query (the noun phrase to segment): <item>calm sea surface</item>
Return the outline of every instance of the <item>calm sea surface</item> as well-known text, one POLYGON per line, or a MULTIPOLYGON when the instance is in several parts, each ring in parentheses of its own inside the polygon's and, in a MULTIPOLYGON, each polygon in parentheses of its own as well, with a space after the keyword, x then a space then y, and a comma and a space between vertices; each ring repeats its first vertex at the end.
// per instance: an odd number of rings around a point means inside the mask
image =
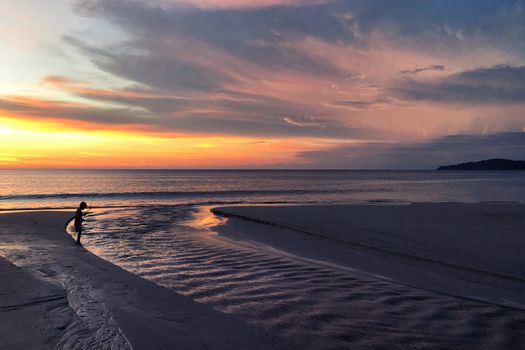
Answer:
MULTIPOLYGON (((377 348, 370 341, 384 338, 400 344, 420 344, 414 336, 420 334, 422 342, 433 349, 450 340, 480 348, 491 341, 494 324, 507 325, 509 316, 495 307, 473 305, 458 309, 454 298, 434 294, 416 295, 416 300, 405 297, 419 292, 402 286, 278 254, 274 251, 218 239, 206 228, 211 216, 207 208, 217 205, 259 203, 393 203, 407 201, 454 201, 467 202, 490 201, 525 201, 525 172, 357 171, 281 171, 71 170, 0 170, 0 209, 27 208, 75 208, 81 200, 96 208, 85 221, 84 247, 126 270, 223 312, 233 314, 267 333, 290 341, 302 349, 377 348), (429 321, 424 317, 407 317, 395 327, 386 320, 400 317, 394 304, 405 310, 433 310, 443 320, 461 320, 465 312, 469 312, 470 325, 442 322, 435 329, 445 329, 443 339, 434 330, 426 337, 429 321), (474 328, 481 330, 474 341, 470 333, 457 332, 474 328), (487 315, 501 315, 501 323, 487 315)), ((519 329, 510 324, 504 331, 519 329)))
POLYGON ((219 171, 209 170, 0 170, 0 209, 18 208, 75 207, 81 199, 96 207, 203 204, 230 203, 271 203, 302 202, 319 203, 385 201, 457 201, 466 202, 489 201, 525 201, 525 172, 449 172, 427 171, 285 171, 269 170, 263 171, 223 170, 219 171))

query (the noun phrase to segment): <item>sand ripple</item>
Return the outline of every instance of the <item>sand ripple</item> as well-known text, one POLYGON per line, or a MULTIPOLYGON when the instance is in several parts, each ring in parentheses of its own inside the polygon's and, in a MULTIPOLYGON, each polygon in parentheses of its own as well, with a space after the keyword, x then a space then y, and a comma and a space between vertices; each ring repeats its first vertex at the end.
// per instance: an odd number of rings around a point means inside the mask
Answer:
MULTIPOLYGON (((519 310, 476 302, 419 290, 364 274, 318 265, 268 251, 264 251, 219 240, 202 234, 187 226, 175 225, 168 230, 156 230, 145 232, 136 240, 110 240, 100 235, 91 236, 89 244, 98 254, 128 270, 200 302, 209 304, 221 311, 234 314, 268 333, 284 338, 303 349, 344 349, 348 348, 401 349, 467 348, 472 349, 512 349, 525 348, 525 312, 519 310)), ((104 223, 101 216, 99 224, 104 223)))

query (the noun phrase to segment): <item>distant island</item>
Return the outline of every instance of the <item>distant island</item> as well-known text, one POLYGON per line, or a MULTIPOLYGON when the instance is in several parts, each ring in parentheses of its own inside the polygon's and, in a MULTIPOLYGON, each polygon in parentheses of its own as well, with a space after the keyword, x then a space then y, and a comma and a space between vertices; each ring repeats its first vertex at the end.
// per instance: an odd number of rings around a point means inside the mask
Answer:
POLYGON ((469 162, 458 164, 444 166, 440 166, 437 170, 525 170, 525 161, 520 161, 504 159, 491 159, 475 162, 469 162))

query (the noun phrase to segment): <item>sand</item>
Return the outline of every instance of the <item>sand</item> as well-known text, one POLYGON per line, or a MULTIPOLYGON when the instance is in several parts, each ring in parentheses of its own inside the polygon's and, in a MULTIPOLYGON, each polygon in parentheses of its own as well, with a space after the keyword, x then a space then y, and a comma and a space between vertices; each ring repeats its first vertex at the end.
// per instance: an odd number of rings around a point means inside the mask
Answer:
MULTIPOLYGON (((131 254, 115 258, 115 263, 157 283, 150 282, 118 267, 73 244, 74 240, 63 232, 63 224, 70 213, 36 212, 0 214, 0 270, 9 282, 0 284, 0 345, 10 349, 87 348, 184 349, 390 349, 525 349, 525 321, 522 240, 524 205, 509 203, 486 203, 474 204, 436 203, 400 206, 378 205, 226 207, 213 209, 216 213, 231 218, 214 228, 218 235, 196 229, 166 232, 155 237, 146 251, 156 252, 160 243, 166 251, 156 258, 138 257, 131 254)), ((107 244, 117 251, 119 243, 126 252, 129 242, 113 240, 107 244)))
POLYGON ((223 314, 130 273, 103 260, 74 244, 74 240, 64 232, 64 223, 72 214, 60 212, 21 212, 0 215, 0 267, 3 282, 0 286, 1 303, 0 308, 0 337, 1 349, 42 349, 65 348, 92 349, 102 348, 143 349, 273 349, 282 346, 233 316, 223 314))
MULTIPOLYGON (((389 276, 398 280, 402 279, 406 267, 416 267, 432 272, 477 282, 486 285, 514 291, 520 304, 525 307, 525 298, 520 297, 525 294, 525 256, 523 252, 525 245, 525 205, 514 203, 416 203, 408 205, 337 205, 315 206, 246 206, 214 208, 213 213, 265 225, 266 234, 250 234, 251 238, 297 254, 330 261, 334 263, 389 276), (404 264, 397 275, 389 265, 393 262, 404 264), (301 239, 284 239, 294 233, 301 239), (378 269, 371 266, 371 261, 379 264, 378 269), (275 229, 284 229, 288 231, 276 233, 275 229), (359 253, 360 259, 351 257, 359 253), (305 239, 311 240, 305 244, 305 239)), ((250 232, 255 231, 243 229, 237 232, 250 232)))
MULTIPOLYGON (((419 349, 423 348, 482 349, 525 348, 525 312, 523 270, 525 259, 523 255, 525 206, 514 203, 487 203, 471 204, 449 203, 421 203, 411 205, 245 206, 214 208, 213 213, 230 218, 226 223, 216 228, 219 236, 228 241, 237 242, 317 267, 326 275, 334 275, 315 288, 326 288, 309 301, 311 307, 318 307, 317 300, 331 299, 331 309, 325 323, 333 323, 332 338, 345 337, 344 346, 359 348, 384 348, 419 349)), ((290 282, 297 293, 307 282, 290 282)), ((293 268, 286 275, 291 279, 302 279, 293 268)), ((310 276, 310 284, 314 283, 314 276, 310 276)))

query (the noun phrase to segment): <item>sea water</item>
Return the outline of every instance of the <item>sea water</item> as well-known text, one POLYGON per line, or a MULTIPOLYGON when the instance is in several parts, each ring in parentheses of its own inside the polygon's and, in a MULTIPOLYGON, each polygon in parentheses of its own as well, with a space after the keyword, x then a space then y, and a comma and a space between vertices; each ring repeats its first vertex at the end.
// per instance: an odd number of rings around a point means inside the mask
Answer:
POLYGON ((482 172, 460 171, 367 171, 345 170, 0 170, 0 209, 27 208, 69 208, 77 206, 81 200, 95 207, 120 207, 162 205, 208 205, 232 203, 336 203, 387 201, 393 202, 404 201, 426 202, 447 201, 469 202, 490 201, 525 201, 525 172, 486 171, 482 172))

